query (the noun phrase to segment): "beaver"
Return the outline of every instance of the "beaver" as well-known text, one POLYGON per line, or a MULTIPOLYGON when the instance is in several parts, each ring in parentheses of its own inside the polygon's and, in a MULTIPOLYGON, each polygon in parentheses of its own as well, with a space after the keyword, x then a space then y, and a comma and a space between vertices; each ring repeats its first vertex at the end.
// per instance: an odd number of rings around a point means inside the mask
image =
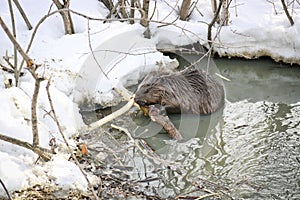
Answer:
POLYGON ((173 72, 168 72, 154 71, 149 73, 139 85, 135 95, 135 102, 140 105, 141 108, 146 108, 150 105, 154 105, 157 104, 163 106, 167 113, 168 114, 178 114, 182 113, 191 114, 203 114, 207 115, 216 111, 224 105, 224 89, 222 85, 205 72, 194 67, 190 67, 181 71, 173 72))

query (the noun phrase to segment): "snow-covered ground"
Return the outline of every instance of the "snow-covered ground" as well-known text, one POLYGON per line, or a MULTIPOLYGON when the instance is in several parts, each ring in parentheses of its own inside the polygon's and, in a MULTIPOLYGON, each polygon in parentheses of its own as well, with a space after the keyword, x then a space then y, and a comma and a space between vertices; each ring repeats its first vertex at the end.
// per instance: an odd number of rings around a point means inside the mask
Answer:
MULTIPOLYGON (((76 34, 65 36, 60 14, 52 15, 40 26, 34 39, 33 45, 28 55, 41 65, 39 72, 47 78, 52 77, 51 90, 52 99, 60 122, 64 128, 64 133, 68 138, 79 129, 85 126, 79 113, 78 104, 84 101, 97 101, 101 103, 107 103, 114 100, 111 88, 117 86, 127 86, 133 84, 149 71, 166 65, 176 67, 176 61, 169 59, 156 50, 156 46, 182 45, 198 41, 202 44, 207 45, 207 25, 213 17, 210 0, 199 1, 188 22, 177 20, 178 7, 182 2, 174 0, 170 1, 157 1, 157 7, 152 19, 156 22, 150 23, 152 40, 145 39, 141 36, 145 29, 137 23, 133 25, 126 23, 117 22, 105 23, 86 19, 77 15, 73 15, 76 34), (177 25, 161 26, 167 22, 173 22, 177 25), (101 69, 107 73, 107 78, 102 74, 101 69), (95 51, 93 56, 89 44, 95 51)), ((295 22, 294 27, 290 25, 279 0, 275 0, 273 4, 266 0, 235 0, 230 7, 230 18, 229 25, 220 29, 214 26, 213 33, 220 31, 220 37, 216 37, 216 50, 220 55, 254 57, 266 55, 278 60, 282 60, 291 63, 300 63, 300 6, 295 2, 294 8, 290 5, 290 11, 295 22)), ((0 178, 11 191, 35 184, 53 183, 68 187, 86 188, 87 184, 75 164, 67 160, 69 155, 59 154, 54 156, 53 160, 45 164, 34 164, 37 156, 28 150, 0 141, 0 178)), ((32 142, 31 129, 31 102, 34 86, 34 80, 25 69, 25 74, 20 80, 20 87, 4 88, 2 71, 0 77, 0 133, 29 142, 32 142)), ((50 109, 45 87, 46 81, 41 83, 41 89, 38 100, 38 115, 41 146, 48 148, 49 140, 54 137, 59 143, 63 143, 53 119, 45 113, 50 109)), ((50 11, 55 11, 55 6, 51 6, 52 1, 19 0, 34 28, 40 19, 50 11)), ((104 6, 96 0, 71 0, 71 9, 92 17, 104 19, 108 12, 104 6)), ((28 30, 20 14, 15 7, 14 11, 17 31, 17 39, 25 50, 33 32, 28 30)), ((0 56, 13 56, 13 46, 1 28, 0 33, 0 56)), ((0 1, 0 14, 4 21, 11 27, 10 13, 6 1, 0 1)), ((151 8, 150 14, 154 8, 154 2, 150 1, 151 8)), ((6 77, 13 78, 12 74, 4 73, 6 77)), ((0 188, 0 196, 5 194, 0 188)), ((2 59, 1 64, 6 64, 2 59)))

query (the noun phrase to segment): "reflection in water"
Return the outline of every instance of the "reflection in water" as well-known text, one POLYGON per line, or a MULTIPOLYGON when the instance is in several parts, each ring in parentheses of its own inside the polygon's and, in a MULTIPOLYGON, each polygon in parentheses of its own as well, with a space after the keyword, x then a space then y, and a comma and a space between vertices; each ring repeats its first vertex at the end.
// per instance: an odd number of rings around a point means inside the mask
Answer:
POLYGON ((184 133, 185 141, 179 142, 172 140, 165 134, 161 134, 161 128, 146 120, 138 121, 142 118, 135 118, 137 111, 132 111, 131 117, 126 116, 118 122, 127 128, 138 137, 144 138, 160 157, 166 162, 162 166, 160 162, 142 155, 134 148, 129 148, 127 152, 123 154, 124 165, 134 167, 126 172, 132 175, 129 179, 136 180, 154 179, 143 184, 149 193, 154 192, 165 198, 187 193, 195 189, 195 185, 210 189, 222 195, 228 194, 235 199, 300 199, 300 88, 300 68, 274 68, 273 63, 267 60, 254 61, 242 61, 238 60, 232 61, 216 59, 221 74, 231 79, 231 82, 225 82, 228 100, 223 111, 207 116, 173 116, 172 119, 179 129, 184 133))

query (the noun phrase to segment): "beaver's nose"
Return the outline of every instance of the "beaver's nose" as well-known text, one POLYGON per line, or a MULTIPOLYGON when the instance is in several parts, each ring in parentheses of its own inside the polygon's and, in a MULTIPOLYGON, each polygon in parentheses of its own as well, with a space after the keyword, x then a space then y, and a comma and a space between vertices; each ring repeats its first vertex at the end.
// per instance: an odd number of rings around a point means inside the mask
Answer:
POLYGON ((135 99, 135 102, 141 106, 142 107, 146 106, 146 101, 139 99, 135 99))

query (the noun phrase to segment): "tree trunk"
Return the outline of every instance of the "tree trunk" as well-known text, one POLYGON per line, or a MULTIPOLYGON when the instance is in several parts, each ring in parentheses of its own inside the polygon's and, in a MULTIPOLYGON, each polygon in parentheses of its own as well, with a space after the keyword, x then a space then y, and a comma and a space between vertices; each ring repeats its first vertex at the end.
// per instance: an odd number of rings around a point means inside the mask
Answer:
MULTIPOLYGON (((75 33, 73 24, 70 12, 67 10, 63 10, 65 11, 61 11, 60 13, 63 19, 64 26, 65 30, 65 34, 73 34, 75 33)), ((53 0, 54 4, 56 5, 59 10, 62 9, 68 9, 70 5, 70 0, 63 0, 63 4, 60 3, 59 0, 53 0)))
POLYGON ((186 21, 188 17, 189 13, 190 3, 191 5, 191 0, 183 0, 180 11, 179 15, 180 13, 180 19, 186 21))
POLYGON ((130 18, 130 24, 134 24, 135 10, 135 0, 131 0, 130 9, 130 16, 131 20, 130 18))
POLYGON ((144 16, 142 16, 141 22, 140 22, 142 26, 147 27, 149 26, 148 16, 149 8, 149 4, 150 0, 143 0, 143 6, 144 16))
POLYGON ((119 0, 120 11, 122 16, 122 18, 127 19, 128 17, 127 13, 125 8, 126 6, 125 0, 119 0))

